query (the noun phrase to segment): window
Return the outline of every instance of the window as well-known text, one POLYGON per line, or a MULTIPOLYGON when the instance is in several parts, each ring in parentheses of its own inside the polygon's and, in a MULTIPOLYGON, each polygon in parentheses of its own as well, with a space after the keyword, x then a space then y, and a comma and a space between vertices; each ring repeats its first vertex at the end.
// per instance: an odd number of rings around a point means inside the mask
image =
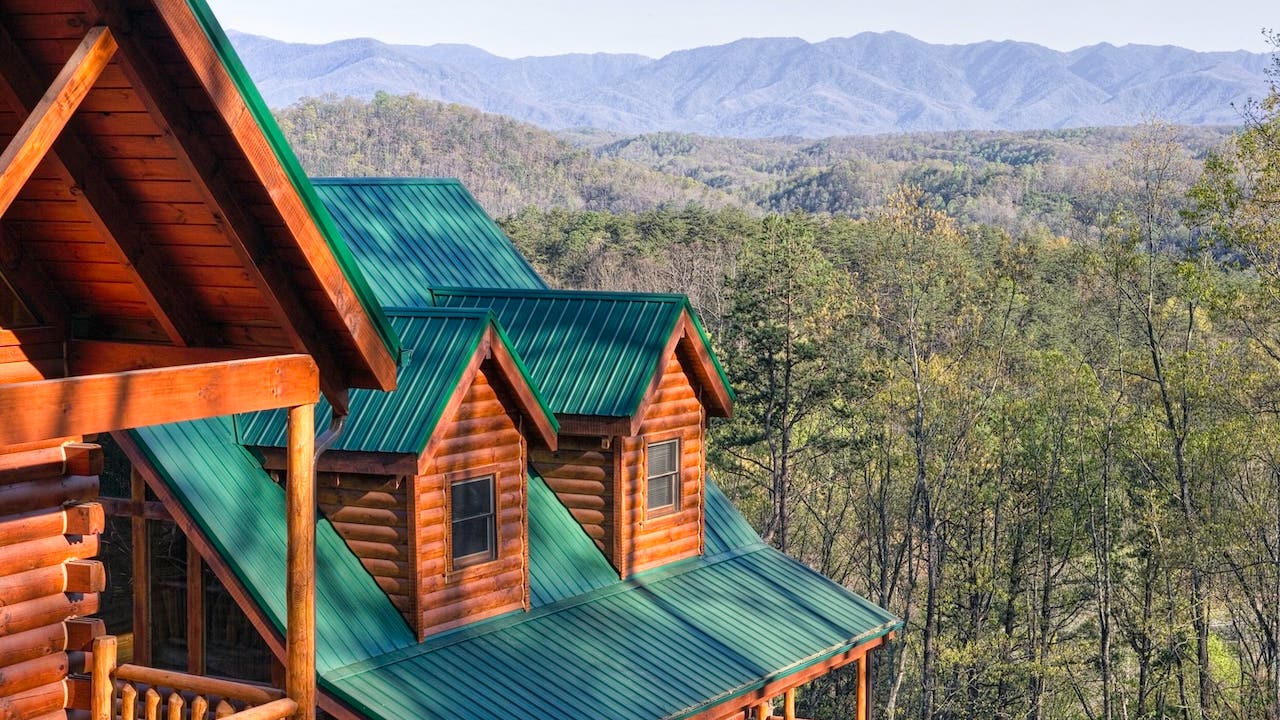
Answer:
POLYGON ((678 440, 671 440, 647 445, 647 504, 649 513, 676 510, 679 498, 680 453, 678 440))
POLYGON ((453 567, 458 568, 485 562, 496 557, 496 533, 494 493, 494 476, 460 481, 451 484, 451 538, 453 567))

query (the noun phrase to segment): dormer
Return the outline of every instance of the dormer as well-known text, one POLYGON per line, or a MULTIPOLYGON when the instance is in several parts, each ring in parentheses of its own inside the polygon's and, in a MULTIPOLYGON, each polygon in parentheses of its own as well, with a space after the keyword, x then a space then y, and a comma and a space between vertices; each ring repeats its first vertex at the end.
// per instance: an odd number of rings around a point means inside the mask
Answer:
POLYGON ((684 296, 564 291, 458 290, 435 290, 434 300, 442 306, 490 309, 506 329, 560 425, 558 448, 531 451, 531 462, 622 577, 704 552, 705 440, 707 418, 731 413, 733 396, 701 326, 684 296))
MULTIPOLYGON (((405 350, 395 393, 357 392, 351 394, 351 412, 334 446, 321 457, 317 475, 320 509, 421 638, 457 626, 529 606, 526 468, 529 450, 550 451, 556 447, 556 421, 543 404, 505 335, 486 310, 387 310, 405 350)), ((239 442, 258 451, 267 470, 284 469, 284 418, 280 413, 259 413, 238 417, 239 442)), ((326 426, 330 410, 322 404, 317 412, 317 427, 326 426)))

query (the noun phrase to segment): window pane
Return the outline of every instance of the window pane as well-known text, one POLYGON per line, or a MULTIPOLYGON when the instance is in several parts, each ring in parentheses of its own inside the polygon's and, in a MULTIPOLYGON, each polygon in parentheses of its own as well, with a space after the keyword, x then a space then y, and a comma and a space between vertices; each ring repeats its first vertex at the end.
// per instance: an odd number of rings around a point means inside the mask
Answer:
POLYGON ((675 475, 665 475, 649 479, 648 490, 648 507, 652 509, 673 506, 675 502, 674 494, 675 486, 675 475))
POLYGON ((677 455, 678 441, 669 441, 650 445, 648 455, 648 476, 652 477, 672 473, 677 470, 677 455))
POLYGON ((492 486, 491 477, 461 482, 452 485, 452 517, 455 521, 463 519, 492 513, 492 486))
POLYGON ((459 521, 453 524, 453 557, 456 559, 478 554, 490 554, 491 526, 491 516, 487 515, 471 519, 459 521))

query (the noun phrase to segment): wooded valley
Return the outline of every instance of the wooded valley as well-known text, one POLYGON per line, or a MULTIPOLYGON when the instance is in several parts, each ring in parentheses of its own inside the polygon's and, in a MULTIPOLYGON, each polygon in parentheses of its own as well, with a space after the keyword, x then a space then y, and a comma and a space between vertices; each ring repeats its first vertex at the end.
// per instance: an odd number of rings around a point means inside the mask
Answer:
MULTIPOLYGON (((739 395, 734 419, 713 428, 712 472, 769 542, 904 617, 907 629, 879 657, 873 673, 880 716, 888 718, 1251 718, 1280 714, 1280 96, 1242 111, 1242 132, 1160 126, 1035 133, 959 133, 803 141, 712 139, 673 134, 621 138, 587 132, 566 136, 413 98, 306 101, 282 112, 282 123, 312 174, 460 175, 542 273, 563 287, 687 292, 712 333, 739 395)), ((852 680, 836 672, 800 700, 804 717, 848 717, 852 680)))

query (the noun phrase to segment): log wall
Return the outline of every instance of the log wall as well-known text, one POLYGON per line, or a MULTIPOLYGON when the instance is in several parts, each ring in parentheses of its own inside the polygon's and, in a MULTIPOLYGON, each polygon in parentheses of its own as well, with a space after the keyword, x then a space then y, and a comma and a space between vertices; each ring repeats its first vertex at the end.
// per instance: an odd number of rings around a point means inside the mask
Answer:
POLYGON ((558 440, 558 450, 535 449, 530 452, 531 461, 549 486, 602 551, 611 556, 615 541, 613 476, 615 460, 613 450, 599 437, 560 436, 558 440))
POLYGON ((704 436, 704 410, 695 388, 677 356, 674 352, 669 359, 655 397, 647 409, 639 430, 638 442, 629 443, 630 455, 625 459, 631 469, 632 482, 623 500, 629 527, 633 529, 624 563, 630 574, 671 562, 695 556, 702 552, 704 539, 703 518, 704 436), (645 448, 649 444, 679 438, 681 457, 681 489, 678 510, 661 515, 650 513, 645 506, 647 497, 645 448))
POLYGON ((435 449, 426 460, 423 473, 415 479, 414 497, 416 505, 412 519, 415 525, 418 585, 415 627, 420 637, 506 612, 528 607, 528 556, 526 478, 526 448, 513 402, 502 387, 489 381, 500 376, 498 369, 486 361, 465 394, 455 415, 442 421, 433 443, 435 449), (452 482, 494 474, 497 523, 497 557, 493 561, 457 569, 450 566, 450 539, 449 489, 452 482))
POLYGON ((695 387, 676 351, 669 357, 635 436, 593 437, 561 436, 558 451, 533 450, 531 462, 598 546, 622 577, 701 553, 704 545, 703 510, 704 445, 705 410, 695 387), (646 508, 646 445, 672 439, 680 439, 682 471, 679 510, 660 515, 651 515, 646 508))
POLYGON ((318 498, 321 510, 407 621, 412 622, 414 592, 412 553, 410 549, 407 494, 413 478, 356 473, 321 472, 318 476, 318 498))
POLYGON ((100 562, 91 559, 98 553, 98 539, 106 521, 102 507, 95 502, 102 461, 101 449, 96 445, 70 444, 38 448, 0 449, 0 720, 61 715, 75 694, 67 673, 102 628, 100 621, 76 620, 97 611, 99 593, 105 588, 105 572, 100 562))

